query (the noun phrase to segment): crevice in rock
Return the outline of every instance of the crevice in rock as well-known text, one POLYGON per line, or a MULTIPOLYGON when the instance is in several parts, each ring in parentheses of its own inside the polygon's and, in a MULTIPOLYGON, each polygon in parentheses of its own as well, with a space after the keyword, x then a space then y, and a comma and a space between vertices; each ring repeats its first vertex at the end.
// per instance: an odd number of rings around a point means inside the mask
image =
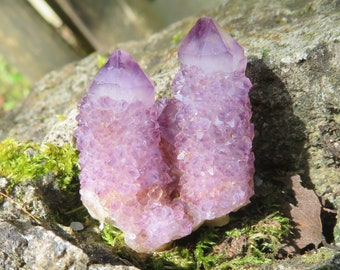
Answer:
POLYGON ((337 221, 337 214, 334 206, 329 200, 325 200, 324 204, 321 211, 321 215, 322 229, 325 240, 327 244, 332 244, 334 241, 334 229, 336 225, 337 221))

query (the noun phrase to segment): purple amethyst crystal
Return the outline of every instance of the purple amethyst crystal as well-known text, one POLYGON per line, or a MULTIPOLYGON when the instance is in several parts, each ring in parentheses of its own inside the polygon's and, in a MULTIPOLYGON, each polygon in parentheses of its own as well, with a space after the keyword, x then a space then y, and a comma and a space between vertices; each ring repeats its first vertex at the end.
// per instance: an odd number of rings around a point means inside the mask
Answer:
POLYGON ((172 150, 172 166, 176 169, 170 170, 177 172, 171 178, 178 178, 178 192, 180 196, 180 200, 186 204, 188 213, 193 219, 193 228, 198 227, 203 221, 218 219, 248 203, 253 193, 254 156, 252 152, 253 126, 250 122, 251 114, 251 108, 248 93, 251 86, 249 79, 245 76, 246 60, 242 47, 210 18, 201 18, 191 30, 180 46, 178 53, 180 64, 180 70, 173 81, 174 98, 168 102, 159 119, 164 148, 172 150))
POLYGON ((113 224, 124 232, 125 241, 130 247, 139 252, 150 252, 161 249, 168 243, 189 234, 206 220, 216 220, 248 203, 253 193, 252 177, 254 172, 252 147, 253 127, 250 121, 251 111, 248 93, 251 83, 245 76, 246 59, 242 48, 210 18, 201 18, 184 40, 178 52, 181 67, 173 83, 174 91, 174 98, 167 101, 165 108, 154 101, 154 89, 150 81, 129 54, 120 50, 115 50, 105 65, 96 76, 88 90, 87 95, 79 106, 78 127, 75 133, 77 140, 77 147, 80 151, 81 181, 81 199, 93 217, 103 222, 113 224))

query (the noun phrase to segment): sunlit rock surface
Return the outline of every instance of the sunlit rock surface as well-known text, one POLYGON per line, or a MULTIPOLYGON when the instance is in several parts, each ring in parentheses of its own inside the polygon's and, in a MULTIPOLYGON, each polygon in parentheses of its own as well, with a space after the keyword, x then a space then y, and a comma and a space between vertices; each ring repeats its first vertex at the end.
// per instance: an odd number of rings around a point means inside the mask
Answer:
POLYGON ((75 134, 80 152, 81 180, 81 198, 91 215, 102 222, 113 224, 124 231, 125 242, 137 252, 150 252, 161 249, 168 243, 189 234, 206 220, 213 220, 222 217, 248 203, 253 193, 252 177, 254 172, 252 147, 253 127, 250 123, 251 112, 248 94, 251 83, 245 76, 246 59, 242 48, 227 34, 209 18, 201 18, 185 39, 179 49, 179 57, 181 68, 174 81, 174 98, 163 104, 154 101, 154 89, 150 81, 129 54, 123 51, 116 50, 96 76, 88 90, 87 95, 79 106, 78 127, 75 134))

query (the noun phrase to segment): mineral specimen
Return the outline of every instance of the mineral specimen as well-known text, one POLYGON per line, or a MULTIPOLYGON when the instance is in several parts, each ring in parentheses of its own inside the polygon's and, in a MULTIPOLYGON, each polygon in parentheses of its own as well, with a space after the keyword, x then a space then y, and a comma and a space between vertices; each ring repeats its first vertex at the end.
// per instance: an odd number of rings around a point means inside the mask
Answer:
POLYGON ((80 151, 79 163, 82 169, 80 174, 81 186, 80 192, 82 201, 92 216, 102 222, 113 224, 124 231, 125 242, 132 248, 140 252, 149 252, 160 248, 165 244, 189 234, 192 230, 191 218, 185 211, 185 204, 178 199, 173 199, 171 194, 177 187, 167 173, 168 167, 164 161, 159 147, 160 139, 159 127, 157 120, 159 114, 157 105, 154 101, 155 95, 153 85, 129 54, 120 50, 116 50, 96 76, 79 108, 78 123, 78 128, 75 133, 77 140, 77 147, 80 151))
POLYGON ((250 122, 251 112, 248 94, 251 83, 245 76, 246 59, 242 48, 210 18, 201 18, 184 40, 179 49, 180 70, 173 83, 174 98, 164 104, 154 100, 154 89, 151 82, 129 54, 120 50, 114 51, 108 61, 96 76, 88 90, 87 95, 79 106, 78 128, 75 132, 77 146, 80 151, 81 181, 81 199, 93 217, 103 222, 113 224, 123 231, 126 244, 138 252, 150 252, 161 249, 173 240, 186 236, 207 220, 216 220, 248 203, 253 193, 252 177, 254 172, 251 144, 253 136, 253 127, 250 122))
POLYGON ((235 210, 248 203, 253 191, 254 156, 252 152, 253 126, 250 122, 251 114, 250 100, 248 94, 251 84, 249 80, 245 75, 246 61, 242 47, 238 43, 210 18, 201 18, 191 30, 182 43, 178 51, 180 70, 173 81, 174 98, 168 102, 159 119, 164 148, 172 152, 171 164, 175 169, 176 174, 170 176, 178 178, 178 191, 181 201, 187 205, 187 212, 193 219, 193 228, 199 226, 203 221, 217 219, 235 210))

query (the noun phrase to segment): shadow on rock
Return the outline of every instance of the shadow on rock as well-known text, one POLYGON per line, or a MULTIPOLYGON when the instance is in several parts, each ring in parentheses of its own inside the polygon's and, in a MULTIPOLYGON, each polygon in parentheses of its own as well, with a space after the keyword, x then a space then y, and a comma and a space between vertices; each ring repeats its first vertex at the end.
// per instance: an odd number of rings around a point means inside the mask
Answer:
POLYGON ((305 184, 312 188, 312 185, 309 179, 308 156, 307 152, 304 148, 306 141, 306 126, 294 113, 292 99, 284 84, 276 74, 266 66, 262 59, 251 58, 247 68, 247 75, 253 83, 250 93, 253 114, 252 121, 255 126, 255 137, 253 143, 253 150, 255 154, 255 166, 257 176, 265 179, 284 174, 286 172, 293 171, 299 173, 302 177, 305 184))
MULTIPOLYGON (((291 93, 286 89, 285 85, 277 75, 269 68, 265 64, 262 60, 254 57, 250 59, 247 69, 247 75, 253 83, 250 93, 253 114, 252 118, 255 128, 255 137, 253 143, 253 150, 255 154, 255 195, 252 199, 252 204, 247 207, 248 211, 255 212, 249 209, 255 206, 258 210, 258 214, 260 219, 268 215, 272 211, 277 210, 289 217, 291 221, 291 230, 295 232, 286 239, 285 238, 286 245, 291 246, 290 250, 294 253, 302 251, 295 245, 295 240, 300 238, 300 234, 290 212, 285 208, 286 204, 297 205, 296 195, 293 189, 277 179, 286 176, 293 172, 300 175, 303 181, 303 186, 313 189, 313 185, 309 177, 308 154, 305 148, 306 140, 306 125, 294 113, 291 93)), ((287 254, 284 250, 281 256, 286 256, 287 254)))

